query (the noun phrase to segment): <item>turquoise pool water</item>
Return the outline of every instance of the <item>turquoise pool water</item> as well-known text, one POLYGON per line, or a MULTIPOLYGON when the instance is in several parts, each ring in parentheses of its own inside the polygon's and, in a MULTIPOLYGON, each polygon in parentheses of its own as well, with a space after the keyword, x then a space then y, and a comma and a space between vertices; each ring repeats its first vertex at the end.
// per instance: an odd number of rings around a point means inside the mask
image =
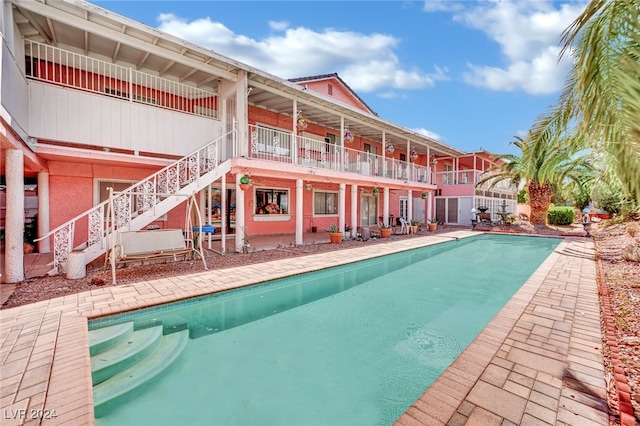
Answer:
POLYGON ((481 235, 278 281, 269 284, 91 322, 90 327, 94 328, 117 322, 134 320, 137 328, 161 321, 167 330, 188 322, 192 339, 177 363, 157 380, 133 394, 103 417, 96 419, 96 425, 390 425, 407 409, 477 335, 561 241, 556 239, 493 235, 481 235))

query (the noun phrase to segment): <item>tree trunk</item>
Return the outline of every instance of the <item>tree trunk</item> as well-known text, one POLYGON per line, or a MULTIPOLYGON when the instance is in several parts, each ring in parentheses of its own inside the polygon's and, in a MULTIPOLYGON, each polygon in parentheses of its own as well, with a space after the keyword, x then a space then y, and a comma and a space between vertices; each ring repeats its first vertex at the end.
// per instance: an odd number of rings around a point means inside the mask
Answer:
POLYGON ((531 209, 530 222, 533 224, 546 225, 547 211, 551 203, 553 193, 550 184, 546 183, 539 186, 537 183, 530 183, 528 187, 529 199, 531 209))

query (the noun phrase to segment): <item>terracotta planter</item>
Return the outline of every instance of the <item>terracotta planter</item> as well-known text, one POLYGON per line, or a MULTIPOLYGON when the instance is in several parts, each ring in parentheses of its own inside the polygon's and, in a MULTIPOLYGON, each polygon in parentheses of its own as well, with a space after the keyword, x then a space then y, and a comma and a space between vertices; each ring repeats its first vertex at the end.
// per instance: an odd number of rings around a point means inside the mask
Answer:
POLYGON ((418 226, 416 225, 412 225, 411 228, 411 233, 415 234, 416 233, 418 232, 418 226))
POLYGON ((246 183, 240 183, 239 186, 241 190, 245 191, 250 188, 250 184, 246 183))
POLYGON ((437 223, 429 223, 428 226, 428 230, 432 232, 436 230, 437 228, 437 223))
POLYGON ((329 233, 331 243, 334 244, 340 244, 342 241, 343 234, 341 233, 329 233))
POLYGON ((390 228, 380 228, 380 232, 381 238, 389 238, 391 234, 392 229, 390 228))

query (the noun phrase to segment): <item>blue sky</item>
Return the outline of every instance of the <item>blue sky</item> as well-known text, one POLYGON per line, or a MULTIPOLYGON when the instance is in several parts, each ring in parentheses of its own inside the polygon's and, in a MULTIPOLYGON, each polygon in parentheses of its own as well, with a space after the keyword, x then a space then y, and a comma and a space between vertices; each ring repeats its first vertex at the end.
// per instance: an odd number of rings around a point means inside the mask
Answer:
POLYGON ((380 117, 434 137, 447 144, 466 151, 486 149, 496 153, 515 152, 509 143, 516 136, 524 136, 536 118, 555 102, 564 86, 571 60, 568 56, 558 63, 561 33, 584 9, 586 1, 559 2, 498 0, 494 1, 211 1, 94 1, 100 6, 284 78, 291 78, 337 72, 380 117))

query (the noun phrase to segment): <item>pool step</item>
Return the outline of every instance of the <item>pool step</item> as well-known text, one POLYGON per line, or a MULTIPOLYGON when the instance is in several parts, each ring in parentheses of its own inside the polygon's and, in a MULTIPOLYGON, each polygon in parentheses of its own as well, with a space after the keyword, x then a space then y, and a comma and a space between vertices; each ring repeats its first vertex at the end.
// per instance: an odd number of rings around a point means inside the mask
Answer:
POLYGON ((108 350, 116 346, 129 337, 133 331, 133 322, 122 323, 89 331, 90 356, 93 356, 108 350))
POLYGON ((160 345, 152 352, 132 366, 108 379, 98 384, 93 387, 94 409, 97 417, 101 416, 105 409, 105 404, 127 394, 155 377, 172 364, 178 357, 187 345, 189 336, 189 332, 185 329, 162 337, 160 345))
POLYGON ((163 329, 162 325, 135 331, 118 345, 106 351, 91 357, 92 379, 94 385, 100 383, 124 370, 144 358, 158 347, 162 341, 162 333, 163 329))

